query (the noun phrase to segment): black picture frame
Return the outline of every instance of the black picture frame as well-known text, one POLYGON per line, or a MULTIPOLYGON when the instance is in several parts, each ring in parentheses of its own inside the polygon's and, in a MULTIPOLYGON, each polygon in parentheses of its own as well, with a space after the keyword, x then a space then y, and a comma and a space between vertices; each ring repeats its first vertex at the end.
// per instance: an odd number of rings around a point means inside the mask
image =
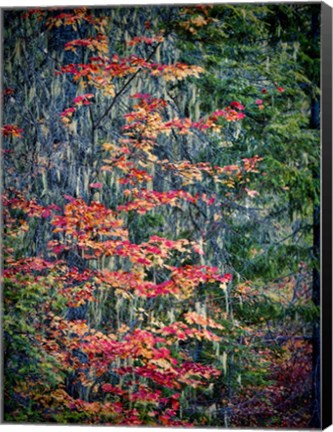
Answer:
POLYGON ((321 53, 322 67, 321 75, 322 81, 321 85, 322 95, 322 122, 321 126, 322 140, 322 193, 321 218, 322 222, 321 231, 322 246, 321 251, 321 272, 322 282, 321 287, 322 291, 321 308, 321 383, 322 429, 326 428, 332 424, 332 7, 322 2, 321 9, 321 18, 322 22, 321 33, 322 49, 321 53))

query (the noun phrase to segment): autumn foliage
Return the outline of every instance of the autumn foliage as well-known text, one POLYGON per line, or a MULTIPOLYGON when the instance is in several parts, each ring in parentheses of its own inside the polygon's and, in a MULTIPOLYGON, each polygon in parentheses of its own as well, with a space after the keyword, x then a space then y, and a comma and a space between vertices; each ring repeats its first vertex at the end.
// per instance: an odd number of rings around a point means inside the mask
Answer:
MULTIPOLYGON (((18 12, 25 26, 39 25, 50 39, 55 32, 65 32, 73 37, 60 47, 62 61, 49 70, 50 80, 72 89, 61 100, 49 120, 45 110, 34 124, 37 147, 47 122, 55 122, 64 140, 53 144, 52 150, 36 156, 29 140, 33 134, 17 114, 17 124, 13 124, 8 99, 21 91, 12 81, 5 91, 5 123, 2 128, 4 157, 9 171, 2 198, 4 225, 4 319, 6 421, 124 425, 198 426, 207 425, 304 427, 309 419, 311 379, 311 345, 296 334, 297 345, 289 341, 293 325, 291 316, 282 336, 272 321, 261 316, 256 302, 259 298, 270 304, 270 291, 277 289, 275 282, 267 288, 243 277, 227 256, 215 258, 214 232, 224 233, 224 222, 243 206, 258 204, 260 179, 264 177, 265 158, 254 150, 223 165, 204 156, 198 150, 186 155, 184 139, 194 143, 215 138, 228 129, 237 130, 247 118, 265 110, 272 101, 265 92, 282 99, 287 89, 273 85, 269 90, 258 88, 249 107, 240 100, 231 99, 193 119, 176 108, 170 94, 172 87, 200 81, 206 70, 199 64, 188 64, 178 59, 163 62, 163 49, 168 50, 177 31, 194 35, 216 22, 208 7, 178 8, 178 19, 170 29, 140 19, 141 33, 127 38, 116 53, 110 30, 111 16, 83 8, 66 11, 40 9, 18 12), (25 145, 36 166, 30 182, 11 155, 25 145), (63 167, 72 164, 74 148, 82 166, 76 172, 76 185, 71 184, 63 167), (89 141, 89 151, 77 144, 80 136, 89 141), (144 88, 146 82, 154 82, 156 94, 144 88), (302 415, 297 414, 298 403, 305 407, 302 415), (138 90, 133 84, 139 77, 142 84, 138 90), (57 197, 52 194, 52 184, 57 185, 57 197), (115 112, 115 106, 120 100, 123 105, 115 112), (186 224, 195 228, 187 233, 186 224)), ((285 307, 292 297, 295 280, 286 276, 280 282, 278 300, 285 307)), ((304 300, 308 294, 309 275, 304 264, 301 281, 304 300)))

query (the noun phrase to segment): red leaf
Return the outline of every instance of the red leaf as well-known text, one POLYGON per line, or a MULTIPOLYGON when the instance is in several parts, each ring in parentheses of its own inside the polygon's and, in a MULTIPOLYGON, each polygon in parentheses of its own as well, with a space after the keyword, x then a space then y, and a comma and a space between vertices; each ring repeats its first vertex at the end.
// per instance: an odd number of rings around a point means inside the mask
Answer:
POLYGON ((244 107, 240 102, 234 101, 230 103, 230 106, 234 108, 237 108, 239 110, 243 110, 245 109, 245 105, 244 107))
POLYGON ((103 186, 103 184, 101 183, 92 183, 88 186, 91 188, 101 189, 103 186))

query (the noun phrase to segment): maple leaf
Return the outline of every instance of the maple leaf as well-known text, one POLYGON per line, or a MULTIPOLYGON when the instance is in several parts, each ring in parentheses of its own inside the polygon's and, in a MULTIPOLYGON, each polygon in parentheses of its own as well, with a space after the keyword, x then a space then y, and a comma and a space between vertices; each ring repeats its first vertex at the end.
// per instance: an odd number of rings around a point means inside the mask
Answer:
POLYGON ((102 34, 100 34, 95 37, 91 37, 86 39, 77 39, 66 43, 65 45, 65 49, 66 51, 70 50, 76 52, 76 47, 85 47, 91 50, 92 51, 98 51, 98 53, 107 53, 108 51, 108 41, 106 36, 102 34))
POLYGON ((103 384, 102 386, 102 390, 107 393, 112 393, 112 394, 121 396, 125 394, 125 391, 118 387, 114 386, 110 384, 103 384))
POLYGON ((251 197, 256 197, 254 196, 260 195, 258 194, 260 193, 255 190, 249 190, 248 188, 244 188, 245 192, 251 197))
POLYGON ((76 108, 72 107, 66 109, 61 113, 61 117, 71 117, 76 110, 76 108))
POLYGON ((234 101, 230 103, 230 106, 233 108, 237 108, 239 110, 244 110, 245 108, 245 106, 241 104, 241 103, 237 101, 234 101))
POLYGON ((96 183, 90 183, 89 186, 90 188, 101 189, 103 186, 103 184, 98 182, 96 183))
POLYGON ((5 88, 3 91, 3 95, 6 96, 7 96, 11 95, 15 93, 15 90, 12 88, 5 88))
POLYGON ((130 97, 134 98, 143 99, 149 100, 151 99, 151 95, 148 93, 136 93, 130 97))
POLYGON ((20 137, 22 136, 23 130, 17 126, 12 124, 6 124, 8 125, 4 125, 1 129, 3 136, 7 136, 20 137))
POLYGON ((158 35, 156 36, 149 37, 143 36, 137 36, 135 37, 127 43, 130 46, 135 46, 140 43, 144 43, 148 45, 151 45, 155 43, 160 43, 164 41, 164 37, 160 35, 158 35))
POLYGON ((91 99, 95 97, 95 95, 90 93, 86 94, 80 95, 73 99, 73 103, 78 106, 84 105, 88 105, 91 103, 90 100, 91 99))
POLYGON ((22 15, 23 20, 24 19, 27 19, 33 16, 36 16, 38 21, 42 20, 44 15, 46 15, 46 11, 41 9, 30 9, 22 15))

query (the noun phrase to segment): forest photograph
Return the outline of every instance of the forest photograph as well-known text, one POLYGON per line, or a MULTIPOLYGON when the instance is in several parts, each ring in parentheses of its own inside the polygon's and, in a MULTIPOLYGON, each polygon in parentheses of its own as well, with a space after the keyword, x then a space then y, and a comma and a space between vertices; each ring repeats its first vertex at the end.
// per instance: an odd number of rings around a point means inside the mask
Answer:
POLYGON ((320 427, 320 51, 321 3, 214 3, 210 4, 85 7, 7 8, 2 9, 2 123, 1 127, 2 189, 2 421, 6 423, 75 425, 299 429, 320 427))

